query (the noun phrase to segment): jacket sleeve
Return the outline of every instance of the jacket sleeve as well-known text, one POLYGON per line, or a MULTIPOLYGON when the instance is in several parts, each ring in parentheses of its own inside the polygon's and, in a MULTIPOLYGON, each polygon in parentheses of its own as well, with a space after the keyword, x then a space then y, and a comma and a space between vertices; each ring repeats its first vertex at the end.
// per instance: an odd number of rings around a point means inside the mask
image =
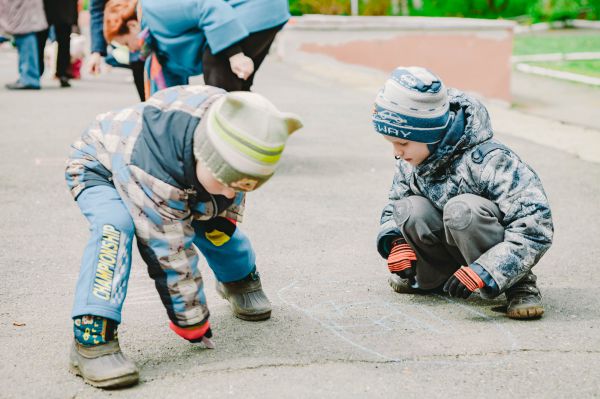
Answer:
POLYGON ((85 189, 99 185, 105 185, 112 186, 112 175, 110 157, 104 145, 104 134, 101 125, 112 118, 112 113, 106 113, 97 116, 96 120, 83 132, 80 138, 71 145, 71 150, 66 165, 65 176, 68 188, 75 200, 85 189))
POLYGON ((500 293, 524 276, 539 260, 551 245, 553 236, 553 224, 549 203, 538 176, 532 169, 511 152, 502 150, 492 152, 481 173, 480 187, 483 196, 497 204, 503 216, 502 224, 505 229, 504 240, 487 251, 475 262, 489 273, 497 284, 500 293))
POLYGON ((202 276, 198 266, 199 258, 193 243, 195 235, 192 225, 191 211, 187 205, 188 198, 185 192, 152 176, 135 166, 124 166, 115 177, 115 185, 129 209, 134 221, 138 246, 141 255, 148 267, 149 275, 153 279, 169 318, 177 326, 184 327, 202 324, 208 319, 209 314, 204 293, 202 276))
POLYGON ((104 37, 103 30, 103 25, 104 11, 106 0, 91 0, 90 7, 90 25, 91 47, 91 53, 97 52, 106 57, 106 50, 107 44, 104 37))
POLYGON ((199 28, 203 31, 205 35, 212 54, 216 54, 228 48, 244 39, 250 34, 242 22, 238 19, 234 10, 228 3, 222 0, 199 0, 196 4, 198 9, 196 9, 199 28))
POLYGON ((399 160, 397 163, 397 168, 389 194, 389 199, 388 203, 383 209, 380 221, 380 229, 377 238, 377 248, 379 253, 383 258, 387 258, 391 249, 390 244, 393 239, 402 236, 400 229, 396 224, 393 217, 393 212, 394 202, 409 196, 413 194, 408 183, 412 173, 412 169, 399 160))
POLYGON ((178 326, 183 327, 198 325, 208 320, 209 314, 203 289, 203 280, 198 265, 199 257, 193 245, 194 233, 190 217, 182 220, 166 218, 151 208, 140 209, 135 207, 134 220, 139 251, 148 268, 149 274, 154 281, 162 302, 166 309, 169 319, 178 326))

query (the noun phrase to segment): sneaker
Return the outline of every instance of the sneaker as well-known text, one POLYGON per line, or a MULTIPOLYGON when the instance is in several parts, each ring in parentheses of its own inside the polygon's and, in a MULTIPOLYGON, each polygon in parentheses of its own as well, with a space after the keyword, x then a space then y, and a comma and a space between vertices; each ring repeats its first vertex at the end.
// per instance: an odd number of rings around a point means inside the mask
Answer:
POLYGON ((5 84, 5 87, 9 90, 40 90, 40 86, 26 85, 18 81, 16 81, 18 82, 5 84))
POLYGON ((541 317, 544 312, 541 293, 536 284, 537 277, 533 273, 529 272, 525 277, 505 291, 507 302, 507 316, 514 319, 533 319, 541 317))
POLYGON ((70 369, 74 374, 83 378, 85 382, 93 386, 107 389, 127 387, 138 383, 139 379, 139 373, 135 363, 128 359, 121 351, 118 340, 111 341, 105 344, 89 346, 80 345, 75 339, 71 348, 70 359, 70 369))
POLYGON ((437 287, 430 289, 425 289, 417 287, 412 286, 408 279, 401 278, 401 277, 395 274, 391 274, 388 280, 390 287, 396 292, 402 294, 414 294, 425 295, 430 294, 447 295, 443 290, 443 284, 437 287))
POLYGON ((232 310, 235 316, 243 320, 254 321, 265 320, 270 318, 272 308, 270 302, 262 289, 259 273, 254 271, 242 280, 227 283, 217 282, 217 291, 221 297, 229 301, 232 310))
POLYGON ((60 87, 63 88, 67 88, 71 87, 71 84, 69 82, 69 78, 65 76, 60 76, 62 77, 58 77, 60 83, 60 87))
POLYGON ((407 279, 402 278, 395 274, 391 274, 388 280, 389 285, 395 292, 405 294, 411 294, 424 293, 424 291, 417 288, 412 287, 407 279))

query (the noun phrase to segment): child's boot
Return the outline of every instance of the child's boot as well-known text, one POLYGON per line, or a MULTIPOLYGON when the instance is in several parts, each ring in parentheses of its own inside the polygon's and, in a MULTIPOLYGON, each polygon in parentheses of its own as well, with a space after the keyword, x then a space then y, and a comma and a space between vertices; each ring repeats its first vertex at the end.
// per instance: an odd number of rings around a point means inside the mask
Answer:
POLYGON ((420 289, 419 289, 414 278, 412 280, 403 278, 396 274, 391 274, 388 281, 390 286, 395 292, 405 294, 421 294, 426 292, 420 289))
POLYGON ((223 298, 228 300, 235 316, 243 320, 254 321, 264 320, 270 317, 272 308, 270 302, 262 289, 259 273, 254 270, 242 280, 227 283, 217 282, 217 291, 223 298))
POLYGON ((507 313, 508 317, 516 319, 531 319, 541 317, 544 311, 541 294, 536 284, 537 277, 531 272, 530 272, 518 282, 506 290, 505 292, 507 300, 507 313))
POLYGON ((136 384, 139 379, 139 373, 136 365, 121 352, 116 332, 117 324, 111 320, 96 316, 83 316, 74 319, 75 338, 70 352, 70 368, 73 373, 81 377, 88 383, 93 386, 106 389, 127 387, 136 384))

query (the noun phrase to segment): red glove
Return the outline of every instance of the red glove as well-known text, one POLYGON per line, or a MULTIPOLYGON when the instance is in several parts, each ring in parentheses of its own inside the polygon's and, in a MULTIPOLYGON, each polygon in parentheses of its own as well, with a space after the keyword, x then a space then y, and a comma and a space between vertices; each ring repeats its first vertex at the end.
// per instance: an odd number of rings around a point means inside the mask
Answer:
POLYGON ((176 325, 171 321, 169 327, 176 333, 180 336, 189 341, 193 343, 203 342, 208 347, 213 349, 214 345, 210 339, 208 339, 212 337, 212 331, 210 327, 210 324, 207 320, 204 324, 188 327, 181 327, 176 325))
POLYGON ((392 248, 388 257, 387 262, 389 271, 398 275, 403 278, 409 278, 414 276, 415 274, 414 270, 412 266, 412 262, 417 260, 416 254, 408 244, 404 238, 398 238, 392 244, 392 248))
POLYGON ((476 290, 485 287, 485 283, 474 270, 466 266, 462 266, 448 279, 443 288, 443 291, 448 293, 452 297, 467 298, 476 290))

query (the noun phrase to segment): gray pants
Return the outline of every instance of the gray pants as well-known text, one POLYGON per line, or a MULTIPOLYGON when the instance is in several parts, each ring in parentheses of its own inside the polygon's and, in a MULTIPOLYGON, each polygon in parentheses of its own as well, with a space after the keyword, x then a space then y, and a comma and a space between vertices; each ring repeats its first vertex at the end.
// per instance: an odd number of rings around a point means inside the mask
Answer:
POLYGON ((422 289, 433 289, 441 285, 461 266, 468 265, 476 260, 486 251, 504 239, 504 228, 500 222, 502 216, 498 206, 486 199, 472 194, 463 194, 449 200, 441 212, 427 199, 421 196, 411 196, 396 202, 394 210, 394 217, 404 236, 417 255, 416 267, 417 281, 422 289))

